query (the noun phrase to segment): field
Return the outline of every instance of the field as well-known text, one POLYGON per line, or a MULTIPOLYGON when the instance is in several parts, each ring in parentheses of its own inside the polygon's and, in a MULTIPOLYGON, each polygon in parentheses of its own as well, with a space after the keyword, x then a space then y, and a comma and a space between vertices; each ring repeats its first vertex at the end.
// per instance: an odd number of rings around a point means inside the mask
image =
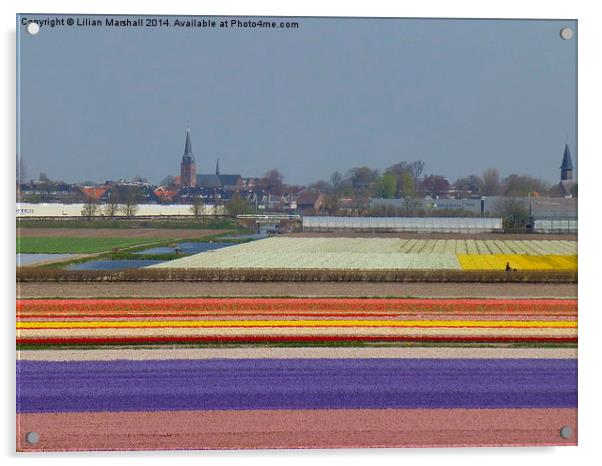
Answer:
POLYGON ((114 237, 22 237, 17 239, 17 253, 72 253, 83 254, 109 251, 115 248, 124 248, 148 244, 160 241, 158 238, 114 237))
POLYGON ((17 230, 17 253, 71 253, 82 254, 106 252, 116 248, 127 248, 165 242, 171 240, 176 241, 186 239, 198 239, 218 234, 228 233, 221 230, 199 230, 149 229, 105 229, 63 228, 28 228, 17 230))
POLYGON ((40 443, 32 445, 17 437, 19 450, 230 448, 275 448, 375 446, 576 445, 576 434, 565 440, 558 435, 559 426, 576 426, 577 387, 576 382, 577 305, 575 299, 411 299, 287 298, 177 298, 169 299, 20 299, 17 303, 17 420, 20 432, 42 431, 40 443))
MULTIPOLYGON (((167 449, 393 447, 577 445, 577 357, 576 242, 567 239, 339 237, 299 237, 287 236, 241 244, 168 262, 165 268, 115 272, 20 268, 17 286, 17 450, 24 451, 167 449), (40 432, 39 443, 27 443, 25 432, 40 432), (558 435, 564 425, 574 429, 569 439, 558 435), (504 271, 506 261, 519 271, 509 274, 504 271)), ((20 241, 63 244, 71 248, 97 246, 96 252, 184 238, 175 233, 154 234, 128 229, 108 231, 81 228, 82 232, 31 228, 20 241)))
POLYGON ((263 298, 225 299, 126 300, 19 300, 17 310, 18 345, 33 345, 163 343, 228 342, 342 342, 346 341, 419 342, 490 342, 519 343, 542 342, 552 344, 576 342, 576 300, 517 300, 483 299, 460 300, 408 299, 290 299, 263 298))
POLYGON ((414 270, 504 270, 506 263, 517 270, 577 270, 577 242, 565 240, 525 240, 427 239, 319 237, 274 237, 221 250, 203 253, 155 265, 151 268, 282 269, 320 269, 375 270, 399 269, 414 270))

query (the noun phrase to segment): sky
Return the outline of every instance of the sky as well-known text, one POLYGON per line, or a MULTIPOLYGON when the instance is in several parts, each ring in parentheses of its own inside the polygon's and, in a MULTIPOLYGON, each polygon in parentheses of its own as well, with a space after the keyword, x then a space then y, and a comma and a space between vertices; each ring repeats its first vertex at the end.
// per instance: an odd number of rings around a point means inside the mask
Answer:
MULTIPOLYGON (((213 173, 219 156, 221 172, 261 177, 268 169, 278 168, 290 184, 305 184, 330 177, 331 173, 365 165, 382 170, 400 161, 424 160, 426 174, 440 174, 451 180, 497 167, 503 176, 513 173, 529 174, 553 183, 559 179, 564 143, 568 143, 576 166, 576 21, 564 20, 467 20, 332 18, 278 18, 274 21, 297 21, 298 29, 223 28, 184 28, 172 26, 175 20, 189 17, 169 17, 170 27, 43 26, 37 35, 29 35, 17 17, 18 126, 17 151, 24 161, 29 180, 44 171, 50 178, 70 182, 115 180, 139 175, 157 184, 167 175, 178 175, 188 127, 198 173, 213 173), (573 40, 562 40, 558 31, 567 26, 575 30, 573 40)), ((27 19, 84 18, 105 20, 103 16, 54 15, 21 15, 27 19)), ((211 17, 217 22, 234 18, 211 17)))

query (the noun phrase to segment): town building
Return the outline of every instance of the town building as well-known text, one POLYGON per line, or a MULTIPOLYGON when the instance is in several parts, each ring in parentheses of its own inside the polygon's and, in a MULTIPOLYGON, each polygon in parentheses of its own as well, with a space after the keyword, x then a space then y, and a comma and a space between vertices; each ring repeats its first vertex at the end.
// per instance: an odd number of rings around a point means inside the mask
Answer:
POLYGON ((238 174, 220 174, 219 161, 217 158, 215 174, 201 174, 197 175, 197 186, 212 189, 221 189, 225 191, 238 191, 244 188, 243 178, 238 174))
POLYGON ((296 201, 296 205, 297 209, 305 215, 317 215, 320 211, 324 203, 325 197, 322 193, 308 192, 301 192, 297 197, 296 201))

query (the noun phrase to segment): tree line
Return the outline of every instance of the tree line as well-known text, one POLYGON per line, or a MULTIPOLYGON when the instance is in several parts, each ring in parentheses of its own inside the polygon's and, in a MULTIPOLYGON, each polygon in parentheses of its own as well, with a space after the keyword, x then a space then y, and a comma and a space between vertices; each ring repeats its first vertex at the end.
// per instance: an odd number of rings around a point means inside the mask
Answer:
MULTIPOLYGON (((420 160, 411 162, 402 161, 391 166, 382 171, 365 166, 351 168, 344 173, 335 170, 328 180, 322 180, 312 183, 307 186, 287 185, 284 180, 284 175, 277 169, 270 170, 262 177, 257 179, 257 188, 273 194, 285 194, 298 192, 303 189, 326 194, 337 194, 341 197, 369 196, 388 199, 414 197, 439 197, 453 191, 456 197, 504 196, 511 197, 534 195, 548 196, 558 194, 557 185, 552 185, 544 180, 526 174, 511 174, 503 178, 497 168, 486 169, 481 175, 474 174, 459 178, 451 184, 445 176, 425 173, 425 163, 420 160)), ((573 195, 577 193, 576 186, 573 195)))
POLYGON ((100 200, 92 196, 88 196, 85 198, 81 213, 85 218, 90 219, 97 215, 101 214, 107 217, 114 217, 121 214, 129 218, 134 216, 138 210, 138 206, 142 198, 142 193, 139 187, 135 186, 121 186, 117 189, 112 189, 104 203, 100 204, 100 200))

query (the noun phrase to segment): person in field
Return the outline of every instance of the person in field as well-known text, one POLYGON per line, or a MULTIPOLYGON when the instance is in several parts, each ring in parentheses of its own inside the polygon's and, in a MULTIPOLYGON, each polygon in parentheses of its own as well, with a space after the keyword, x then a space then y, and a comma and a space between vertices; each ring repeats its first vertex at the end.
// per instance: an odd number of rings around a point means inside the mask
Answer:
POLYGON ((509 261, 508 261, 505 268, 506 272, 515 271, 517 271, 517 269, 511 267, 509 261))

